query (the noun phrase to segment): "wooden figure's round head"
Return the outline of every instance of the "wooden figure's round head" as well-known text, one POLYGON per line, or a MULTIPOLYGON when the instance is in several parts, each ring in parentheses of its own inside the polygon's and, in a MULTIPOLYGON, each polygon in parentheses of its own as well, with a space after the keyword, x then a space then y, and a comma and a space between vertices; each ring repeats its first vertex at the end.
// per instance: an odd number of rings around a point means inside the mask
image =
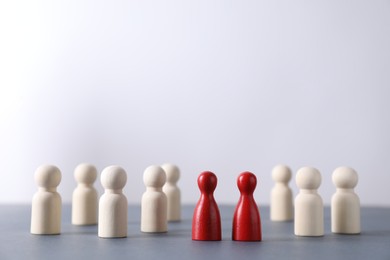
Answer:
POLYGON ((296 177, 296 183, 298 187, 298 188, 311 190, 318 189, 321 183, 321 175, 319 171, 315 168, 311 167, 303 167, 298 170, 296 177))
POLYGON ((124 169, 119 166, 118 166, 112 165, 114 166, 109 166, 104 169, 101 174, 101 182, 102 186, 106 189, 117 190, 124 189, 122 188, 126 185, 127 179, 127 175, 124 169))
POLYGON ((166 163, 161 166, 165 172, 166 174, 166 181, 171 183, 175 183, 179 180, 180 176, 180 172, 179 168, 175 165, 174 164, 166 163))
POLYGON ((53 165, 40 165, 36 170, 34 175, 35 181, 39 187, 50 189, 51 188, 55 188, 60 184, 61 180, 61 173, 59 169, 55 166, 53 165))
POLYGON ((201 192, 206 192, 204 193, 212 194, 216 188, 217 184, 217 176, 213 173, 209 171, 204 171, 206 172, 203 172, 199 175, 197 180, 198 184, 198 186, 201 192))
POLYGON ((254 191, 256 187, 257 183, 257 179, 255 175, 253 173, 249 172, 244 172, 240 174, 237 179, 237 185, 241 193, 250 194, 252 194, 254 191))
POLYGON ((79 183, 89 184, 93 184, 95 181, 97 177, 97 171, 96 167, 90 164, 84 163, 80 164, 75 168, 74 174, 75 180, 79 183))
POLYGON ((165 184, 166 180, 166 175, 164 169, 159 166, 153 165, 146 168, 143 175, 143 180, 146 187, 151 187, 160 188, 165 184))
POLYGON ((276 165, 272 170, 272 179, 276 182, 288 183, 291 179, 291 171, 289 167, 285 165, 276 165))
POLYGON ((332 176, 332 180, 334 184, 337 188, 346 189, 351 189, 355 188, 358 182, 358 176, 357 172, 353 169, 352 168, 343 166, 344 167, 339 167, 334 170, 332 176))

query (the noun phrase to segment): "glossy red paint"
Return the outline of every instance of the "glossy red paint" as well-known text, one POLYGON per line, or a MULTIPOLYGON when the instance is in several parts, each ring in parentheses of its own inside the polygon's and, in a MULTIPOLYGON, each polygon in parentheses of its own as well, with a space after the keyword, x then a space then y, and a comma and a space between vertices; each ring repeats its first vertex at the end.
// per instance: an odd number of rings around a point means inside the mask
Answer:
POLYGON ((217 178, 215 174, 211 172, 207 171, 200 174, 198 178, 198 184, 201 194, 200 198, 195 208, 193 216, 192 225, 192 239, 197 240, 216 241, 221 240, 221 221, 219 209, 213 195, 215 189, 217 185, 217 178))
POLYGON ((253 197, 253 193, 256 187, 257 183, 257 178, 253 173, 249 172, 244 172, 239 175, 237 181, 237 185, 241 193, 241 195, 235 210, 233 220, 232 239, 239 241, 262 241, 261 223, 260 214, 256 203, 253 197))

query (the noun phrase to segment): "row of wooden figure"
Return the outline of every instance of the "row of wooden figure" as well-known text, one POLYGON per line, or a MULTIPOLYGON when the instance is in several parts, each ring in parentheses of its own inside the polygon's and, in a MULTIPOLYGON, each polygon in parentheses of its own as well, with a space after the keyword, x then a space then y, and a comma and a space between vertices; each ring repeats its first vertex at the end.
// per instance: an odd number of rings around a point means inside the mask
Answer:
MULTIPOLYGON (((79 225, 93 225, 98 223, 98 236, 105 238, 127 237, 127 223, 128 201, 122 191, 127 181, 127 175, 124 169, 119 166, 108 166, 101 172, 101 183, 105 191, 98 203, 98 194, 93 184, 97 176, 97 169, 91 164, 81 164, 75 168, 74 176, 78 184, 72 195, 72 224, 79 225)), ((143 176, 146 189, 142 197, 141 222, 141 232, 167 232, 167 221, 179 221, 181 217, 180 191, 176 184, 180 176, 179 168, 172 164, 165 164, 161 166, 151 166, 146 169, 143 176)), ((31 234, 59 234, 61 230, 61 196, 56 190, 61 180, 61 172, 55 165, 42 165, 35 171, 35 180, 39 188, 32 199, 31 234)))
MULTIPOLYGON (((98 203, 98 196, 93 184, 97 176, 97 169, 91 164, 81 164, 75 168, 75 179, 79 183, 73 193, 72 202, 72 223, 76 225, 91 225, 98 224, 98 236, 105 238, 127 237, 127 200, 122 190, 126 183, 127 177, 125 170, 118 166, 108 166, 101 173, 101 184, 105 190, 98 203)), ((304 167, 298 170, 296 177, 296 183, 300 190, 295 199, 295 217, 292 192, 288 185, 291 178, 291 171, 287 166, 279 165, 272 170, 272 177, 276 183, 271 192, 271 199, 270 216, 272 221, 290 221, 294 219, 294 231, 296 236, 320 236, 324 235, 323 212, 323 202, 317 191, 321 181, 321 175, 317 169, 310 167, 304 167)), ((180 190, 177 186, 177 182, 180 176, 179 168, 172 164, 165 164, 161 166, 150 166, 145 170, 143 178, 146 189, 142 197, 141 208, 141 232, 167 232, 167 221, 179 221, 181 217, 180 190)), ((59 234, 61 230, 61 196, 55 191, 61 180, 61 172, 57 167, 50 165, 42 165, 35 171, 35 179, 39 189, 33 198, 31 220, 31 234, 59 234)), ((347 234, 360 234, 360 200, 353 190, 357 183, 358 179, 357 173, 352 169, 347 167, 339 167, 333 172, 332 179, 338 189, 332 198, 331 212, 332 232, 347 234)), ((241 193, 233 218, 232 239, 242 241, 262 241, 260 212, 253 196, 257 181, 256 176, 250 172, 244 172, 238 176, 237 185, 241 193)), ((200 174, 198 178, 198 184, 201 194, 194 211, 192 225, 192 240, 221 240, 221 222, 219 210, 213 194, 217 184, 217 176, 213 173, 208 171, 200 174)))
MULTIPOLYGON (((321 183, 321 174, 316 168, 310 167, 304 167, 299 169, 296 175, 296 184, 299 188, 299 192, 295 199, 295 210, 293 209, 292 194, 291 190, 288 186, 291 176, 291 171, 287 166, 279 165, 272 170, 272 178, 276 183, 271 192, 271 203, 270 216, 272 221, 285 221, 294 220, 294 233, 298 236, 324 236, 323 200, 317 191, 321 183)), ((333 172, 332 181, 336 187, 336 191, 331 198, 331 230, 333 233, 346 234, 359 234, 361 230, 360 221, 360 200, 354 189, 358 182, 358 175, 354 169, 345 166, 336 168, 333 172)))

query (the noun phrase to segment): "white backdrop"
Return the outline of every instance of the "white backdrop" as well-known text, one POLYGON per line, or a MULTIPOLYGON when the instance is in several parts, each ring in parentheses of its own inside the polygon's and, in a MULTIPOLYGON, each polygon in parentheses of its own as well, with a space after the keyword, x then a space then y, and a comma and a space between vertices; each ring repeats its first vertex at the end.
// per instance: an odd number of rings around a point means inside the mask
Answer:
MULTIPOLYGON (((63 176, 59 189, 65 202, 69 202, 75 185, 73 170, 80 161, 94 163, 100 171, 106 166, 116 164, 123 166, 129 175, 125 192, 130 203, 139 203, 144 187, 142 181, 143 170, 149 165, 173 162, 182 169, 180 183, 183 203, 195 203, 199 196, 196 178, 201 171, 210 170, 217 174, 219 182, 215 195, 218 203, 236 203, 239 195, 235 184, 237 175, 248 169, 259 177, 255 198, 262 205, 269 203, 269 194, 273 184, 270 174, 272 167, 278 163, 288 164, 295 172, 302 166, 314 166, 321 171, 324 180, 319 191, 327 205, 334 190, 330 175, 335 168, 342 165, 352 166, 358 171, 360 179, 357 189, 363 205, 390 205, 390 115, 390 2, 383 0, 366 1, 328 0, 318 1, 296 0, 203 0, 31 1, 2 0, 0 4, 0 147, 0 203, 29 203, 36 188, 33 178, 34 169, 43 163, 55 164, 61 169, 63 176)), ((293 180, 291 185, 296 195, 297 187, 293 180)), ((102 192, 100 180, 95 185, 102 192)))

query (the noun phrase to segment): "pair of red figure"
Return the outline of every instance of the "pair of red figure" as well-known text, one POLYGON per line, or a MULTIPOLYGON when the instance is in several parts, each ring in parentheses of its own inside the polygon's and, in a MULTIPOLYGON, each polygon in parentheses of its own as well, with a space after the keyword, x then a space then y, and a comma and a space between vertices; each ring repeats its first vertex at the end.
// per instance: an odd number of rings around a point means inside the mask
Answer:
MULTIPOLYGON (((192 223, 192 240, 199 240, 216 241, 221 240, 221 220, 218 206, 214 198, 213 194, 217 184, 217 178, 214 173, 207 171, 200 174, 198 178, 198 185, 201 192, 200 198, 195 208, 192 223)), ((241 193, 240 198, 234 213, 233 222, 232 239, 238 241, 262 241, 260 214, 256 203, 253 197, 253 193, 257 184, 256 176, 250 172, 242 172, 237 179, 237 185, 241 193)))

